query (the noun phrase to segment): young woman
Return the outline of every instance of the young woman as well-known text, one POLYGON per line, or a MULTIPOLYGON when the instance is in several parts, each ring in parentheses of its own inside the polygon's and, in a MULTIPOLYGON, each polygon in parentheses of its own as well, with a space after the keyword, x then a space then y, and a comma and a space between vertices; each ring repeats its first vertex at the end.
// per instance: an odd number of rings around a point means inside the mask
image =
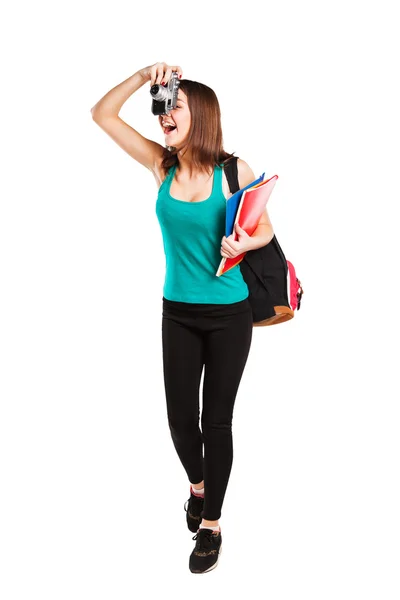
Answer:
MULTIPOLYGON (((251 345, 253 325, 251 308, 248 299, 249 291, 238 265, 218 278, 216 273, 221 257, 232 257, 267 244, 273 237, 272 227, 266 210, 252 236, 237 226, 238 242, 224 236, 226 201, 231 196, 223 165, 234 156, 223 150, 220 108, 215 92, 204 84, 182 78, 182 68, 164 63, 157 63, 140 70, 108 92, 92 109, 93 119, 122 149, 153 173, 158 189, 156 212, 162 232, 166 261, 166 272, 162 302, 162 329, 163 367, 169 428, 176 451, 190 481, 190 497, 185 504, 187 526, 195 533, 196 545, 190 556, 189 567, 192 573, 205 573, 217 565, 222 539, 219 521, 233 461, 232 422, 234 403, 251 345), (179 74, 178 102, 170 113, 158 117, 165 139, 166 147, 144 137, 117 116, 125 101, 144 84, 166 84, 174 70, 179 74), (201 431, 199 427, 199 386, 204 367, 201 431)), ((257 179, 245 161, 237 158, 240 189, 257 179)))

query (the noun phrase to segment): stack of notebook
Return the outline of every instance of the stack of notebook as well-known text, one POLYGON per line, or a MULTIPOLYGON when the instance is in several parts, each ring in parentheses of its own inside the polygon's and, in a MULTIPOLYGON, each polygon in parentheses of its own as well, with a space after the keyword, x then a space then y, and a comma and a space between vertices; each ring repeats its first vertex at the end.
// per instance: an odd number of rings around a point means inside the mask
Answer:
MULTIPOLYGON (((226 238, 234 233, 234 240, 237 241, 239 237, 235 229, 235 224, 238 223, 241 228, 245 230, 247 234, 251 236, 254 232, 263 213, 278 177, 279 176, 275 175, 267 180, 263 180, 265 172, 259 178, 235 193, 227 200, 226 209, 226 238)), ((234 258, 227 258, 223 257, 217 270, 216 277, 221 275, 237 265, 242 261, 246 253, 246 251, 234 258)))

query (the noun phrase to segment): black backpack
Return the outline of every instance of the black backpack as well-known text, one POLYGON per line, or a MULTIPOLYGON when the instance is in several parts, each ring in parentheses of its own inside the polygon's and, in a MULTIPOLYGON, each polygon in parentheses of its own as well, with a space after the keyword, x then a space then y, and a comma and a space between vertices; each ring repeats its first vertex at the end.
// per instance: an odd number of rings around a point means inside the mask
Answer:
MULTIPOLYGON (((293 319, 295 309, 299 310, 303 291, 300 281, 297 277, 292 263, 287 261, 275 235, 268 244, 255 250, 247 251, 243 259, 239 264, 244 279, 249 289, 249 300, 253 315, 253 326, 263 326, 281 323, 293 319)), ((223 166, 226 175, 230 190, 232 194, 239 190, 237 163, 238 157, 233 157, 223 166)))

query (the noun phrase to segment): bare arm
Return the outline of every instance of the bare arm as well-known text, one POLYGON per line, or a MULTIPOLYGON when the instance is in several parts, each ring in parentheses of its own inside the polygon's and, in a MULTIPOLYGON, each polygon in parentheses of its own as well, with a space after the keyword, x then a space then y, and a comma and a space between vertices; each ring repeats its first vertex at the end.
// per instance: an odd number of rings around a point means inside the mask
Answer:
POLYGON ((153 172, 157 161, 162 157, 163 151, 163 146, 143 136, 124 121, 118 115, 122 106, 130 96, 151 79, 151 67, 147 67, 133 74, 132 76, 113 88, 92 107, 91 112, 93 120, 126 152, 137 161, 153 172))

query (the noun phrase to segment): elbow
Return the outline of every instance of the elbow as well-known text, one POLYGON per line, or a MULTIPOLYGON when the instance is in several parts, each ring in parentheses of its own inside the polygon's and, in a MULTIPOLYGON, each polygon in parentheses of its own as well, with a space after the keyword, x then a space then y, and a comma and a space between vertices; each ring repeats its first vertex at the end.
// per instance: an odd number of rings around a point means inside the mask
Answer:
POLYGON ((96 104, 90 110, 92 117, 94 120, 100 116, 100 111, 96 104))
POLYGON ((101 110, 95 107, 94 106, 91 110, 92 119, 97 122, 101 120, 105 119, 109 117, 115 117, 119 115, 117 114, 113 114, 107 113, 106 114, 104 110, 101 110))

